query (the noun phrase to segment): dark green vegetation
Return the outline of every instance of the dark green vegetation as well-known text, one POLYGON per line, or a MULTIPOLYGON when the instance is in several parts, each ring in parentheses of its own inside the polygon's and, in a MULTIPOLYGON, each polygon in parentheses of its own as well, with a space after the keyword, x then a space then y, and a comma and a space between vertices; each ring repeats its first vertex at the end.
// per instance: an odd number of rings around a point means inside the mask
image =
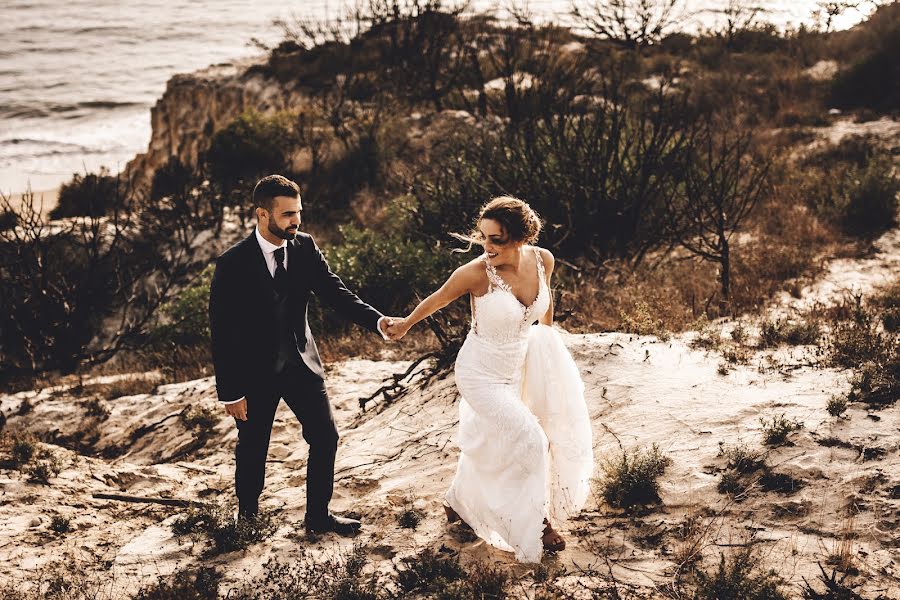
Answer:
POLYGON ((671 459, 663 454, 655 444, 651 447, 646 449, 639 448, 623 452, 618 458, 611 460, 602 465, 604 475, 599 484, 599 491, 603 501, 613 507, 629 510, 638 507, 660 502, 658 479, 672 463, 671 459))
MULTIPOLYGON (((63 188, 55 216, 79 216, 48 228, 31 203, 4 201, 0 253, 5 293, 0 301, 0 377, 27 385, 35 376, 89 369, 116 357, 117 364, 160 368, 169 382, 209 374, 207 307, 210 258, 190 245, 202 230, 222 236, 224 220, 237 218, 249 230, 248 193, 259 176, 278 170, 300 182, 306 205, 304 219, 347 284, 385 313, 405 313, 474 253, 454 254, 451 233, 469 231, 478 207, 495 194, 525 198, 546 221, 541 243, 557 255, 556 308, 569 329, 594 330, 627 324, 632 331, 679 331, 698 319, 757 309, 773 293, 815 273, 817 256, 833 243, 865 243, 892 225, 898 184, 890 171, 890 153, 876 138, 850 138, 833 147, 805 150, 815 127, 831 124, 830 106, 857 107, 869 116, 896 111, 896 78, 872 76, 890 55, 900 13, 896 5, 881 8, 866 24, 848 32, 778 31, 760 19, 698 36, 672 32, 671 25, 635 36, 589 13, 578 18, 596 37, 523 19, 511 25, 486 16, 469 16, 441 1, 409 2, 390 7, 373 1, 338 26, 304 22, 286 24, 287 39, 251 70, 274 86, 299 86, 309 101, 279 113, 247 112, 206 135, 198 165, 185 165, 175 158, 155 172, 147 190, 136 190, 106 173, 79 175, 63 188), (834 82, 816 79, 807 70, 824 59, 841 65, 834 82)), ((467 306, 461 301, 422 328, 416 348, 454 350, 465 327, 467 306)), ((309 313, 327 355, 353 354, 362 347, 351 327, 315 305, 309 313)), ((778 342, 813 343, 820 330, 780 328, 771 332, 778 342)))

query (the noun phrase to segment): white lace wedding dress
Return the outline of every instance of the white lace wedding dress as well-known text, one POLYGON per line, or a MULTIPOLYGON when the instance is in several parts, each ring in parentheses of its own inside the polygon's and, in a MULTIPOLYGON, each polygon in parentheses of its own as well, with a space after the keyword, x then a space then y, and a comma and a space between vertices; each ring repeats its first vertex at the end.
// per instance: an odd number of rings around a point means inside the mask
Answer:
POLYGON ((593 468, 591 429, 578 370, 556 331, 546 325, 531 325, 549 309, 550 297, 540 253, 535 247, 539 292, 530 306, 523 306, 485 257, 485 265, 490 285, 487 294, 473 299, 472 327, 458 355, 455 368, 456 384, 462 396, 458 437, 460 453, 456 475, 446 495, 447 502, 482 539, 499 548, 513 551, 520 562, 537 562, 541 559, 543 519, 548 517, 555 526, 576 513, 584 505, 593 468))

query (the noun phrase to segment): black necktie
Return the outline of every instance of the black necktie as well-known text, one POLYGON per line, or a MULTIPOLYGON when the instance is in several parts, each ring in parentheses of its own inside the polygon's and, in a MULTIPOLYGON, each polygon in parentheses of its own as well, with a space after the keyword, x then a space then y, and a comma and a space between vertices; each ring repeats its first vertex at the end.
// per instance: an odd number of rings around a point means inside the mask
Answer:
POLYGON ((274 281, 276 290, 280 293, 286 293, 288 288, 287 282, 288 282, 286 270, 284 265, 285 251, 285 247, 279 247, 274 252, 274 257, 276 262, 276 266, 274 274, 274 281))

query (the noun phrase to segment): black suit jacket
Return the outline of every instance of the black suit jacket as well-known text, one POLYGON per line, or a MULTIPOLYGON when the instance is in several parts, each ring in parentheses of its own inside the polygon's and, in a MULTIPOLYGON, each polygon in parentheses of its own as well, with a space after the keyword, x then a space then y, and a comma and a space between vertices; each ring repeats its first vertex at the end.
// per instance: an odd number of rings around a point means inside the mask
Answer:
MULTIPOLYGON (((275 328, 274 304, 275 284, 254 232, 218 257, 211 286, 209 306, 213 358, 218 398, 226 402, 266 390, 273 377, 278 341, 275 328)), ((383 315, 349 291, 339 277, 332 272, 318 247, 309 234, 299 233, 287 245, 287 273, 289 281, 292 326, 302 360, 315 375, 324 379, 324 372, 316 345, 307 323, 307 311, 311 292, 348 319, 377 333, 377 322, 383 315)))

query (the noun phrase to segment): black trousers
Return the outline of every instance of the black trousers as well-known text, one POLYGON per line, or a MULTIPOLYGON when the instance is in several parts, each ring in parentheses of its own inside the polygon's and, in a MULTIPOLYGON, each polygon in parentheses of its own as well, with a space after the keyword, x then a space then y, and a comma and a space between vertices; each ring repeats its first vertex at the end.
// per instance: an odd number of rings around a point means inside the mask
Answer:
POLYGON ((302 426, 303 439, 309 444, 309 456, 307 470, 307 519, 323 518, 327 513, 333 490, 335 456, 339 437, 323 381, 302 366, 287 366, 283 372, 274 376, 270 389, 247 397, 247 421, 236 420, 238 435, 236 452, 235 489, 241 508, 255 508, 264 486, 266 458, 276 409, 283 398, 302 426))

